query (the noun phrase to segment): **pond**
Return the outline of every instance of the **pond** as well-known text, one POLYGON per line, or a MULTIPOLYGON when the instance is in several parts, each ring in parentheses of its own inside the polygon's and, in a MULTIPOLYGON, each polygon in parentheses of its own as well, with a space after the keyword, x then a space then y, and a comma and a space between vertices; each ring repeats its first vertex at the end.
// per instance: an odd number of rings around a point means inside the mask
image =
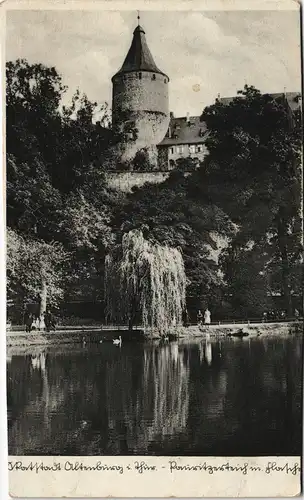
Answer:
POLYGON ((123 342, 120 347, 109 343, 80 346, 69 345, 23 352, 16 350, 9 353, 7 365, 9 455, 149 455, 224 456, 301 455, 301 425, 302 337, 292 335, 284 338, 266 337, 173 343, 162 345, 123 342))

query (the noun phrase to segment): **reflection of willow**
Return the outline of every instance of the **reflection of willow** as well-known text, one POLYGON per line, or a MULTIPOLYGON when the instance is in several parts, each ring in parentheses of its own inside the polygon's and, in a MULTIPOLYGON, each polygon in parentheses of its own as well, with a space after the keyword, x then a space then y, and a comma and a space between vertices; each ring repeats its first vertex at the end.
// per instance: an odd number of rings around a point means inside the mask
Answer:
MULTIPOLYGON (((148 353, 145 351, 144 370, 144 379, 146 387, 151 384, 153 388, 153 422, 148 426, 146 438, 150 442, 157 434, 172 435, 182 431, 185 427, 187 422, 189 401, 188 382, 188 366, 184 363, 183 352, 178 353, 178 345, 174 345, 165 347, 159 351, 153 350, 148 353)), ((146 403, 149 404, 149 399, 146 403)), ((147 399, 147 393, 145 395, 147 399)))
MULTIPOLYGON (((188 386, 189 372, 189 364, 184 359, 183 352, 179 352, 178 345, 172 344, 161 348, 152 347, 150 350, 144 351, 143 369, 141 375, 141 387, 139 391, 134 391, 134 380, 127 380, 127 373, 130 378, 130 371, 127 367, 124 376, 124 383, 121 389, 120 399, 121 403, 121 413, 112 406, 114 402, 110 393, 113 389, 112 385, 115 379, 114 372, 110 374, 107 382, 108 390, 108 405, 109 427, 118 430, 124 427, 127 448, 135 453, 142 453, 147 451, 149 444, 155 440, 161 441, 167 438, 176 436, 186 428, 189 406, 189 390, 188 386), (127 389, 129 382, 132 386, 127 389), (136 395, 134 400, 132 394, 136 395)), ((115 449, 118 453, 123 450, 115 449)))

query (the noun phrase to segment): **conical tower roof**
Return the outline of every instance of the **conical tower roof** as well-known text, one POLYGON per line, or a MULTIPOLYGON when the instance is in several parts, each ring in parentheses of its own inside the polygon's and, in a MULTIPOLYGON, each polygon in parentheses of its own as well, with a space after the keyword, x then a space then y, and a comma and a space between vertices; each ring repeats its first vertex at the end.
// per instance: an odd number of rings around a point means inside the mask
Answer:
POLYGON ((139 24, 135 29, 133 33, 133 39, 129 50, 122 66, 118 72, 114 76, 122 73, 126 73, 136 71, 147 71, 161 74, 167 77, 163 72, 159 70, 155 63, 146 41, 145 32, 139 24))

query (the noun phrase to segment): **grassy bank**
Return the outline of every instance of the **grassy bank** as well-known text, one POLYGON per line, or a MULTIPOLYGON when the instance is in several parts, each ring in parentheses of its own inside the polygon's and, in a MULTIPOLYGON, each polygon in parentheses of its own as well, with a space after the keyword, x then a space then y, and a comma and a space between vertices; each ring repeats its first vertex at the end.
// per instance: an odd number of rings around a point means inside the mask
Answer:
MULTIPOLYGON (((30 346, 47 345, 54 346, 64 344, 100 343, 100 341, 111 341, 121 335, 123 341, 158 340, 160 338, 158 334, 151 335, 140 330, 134 331, 132 335, 125 329, 111 329, 91 328, 87 327, 86 329, 71 329, 59 330, 55 332, 36 332, 26 333, 23 331, 11 331, 7 333, 7 347, 20 346, 30 346)), ((189 339, 210 337, 210 338, 234 336, 241 333, 245 336, 276 335, 285 335, 303 332, 303 322, 295 322, 277 323, 265 323, 217 325, 205 326, 198 327, 197 325, 175 329, 168 338, 174 338, 174 334, 180 339, 189 339)))
POLYGON ((303 332, 303 322, 290 321, 292 322, 276 323, 256 323, 248 324, 248 323, 233 325, 234 324, 226 325, 214 325, 210 327, 203 326, 199 328, 197 327, 192 327, 186 328, 182 336, 211 336, 232 336, 239 333, 243 333, 246 336, 273 335, 284 335, 292 333, 298 333, 303 332))

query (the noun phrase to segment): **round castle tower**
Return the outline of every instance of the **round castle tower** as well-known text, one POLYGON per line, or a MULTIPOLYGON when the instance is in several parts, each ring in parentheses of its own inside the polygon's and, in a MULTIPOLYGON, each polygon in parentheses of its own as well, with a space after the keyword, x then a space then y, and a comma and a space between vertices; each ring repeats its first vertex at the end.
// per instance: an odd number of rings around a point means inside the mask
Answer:
POLYGON ((112 102, 112 116, 113 128, 126 133, 127 140, 120 146, 121 161, 131 160, 140 149, 147 148, 152 163, 156 163, 157 154, 156 145, 162 141, 168 129, 169 121, 168 86, 169 79, 167 75, 160 71, 156 65, 147 44, 143 28, 138 25, 133 33, 133 39, 129 50, 121 68, 112 78, 113 87, 112 102), (127 131, 136 128, 137 139, 127 131))

